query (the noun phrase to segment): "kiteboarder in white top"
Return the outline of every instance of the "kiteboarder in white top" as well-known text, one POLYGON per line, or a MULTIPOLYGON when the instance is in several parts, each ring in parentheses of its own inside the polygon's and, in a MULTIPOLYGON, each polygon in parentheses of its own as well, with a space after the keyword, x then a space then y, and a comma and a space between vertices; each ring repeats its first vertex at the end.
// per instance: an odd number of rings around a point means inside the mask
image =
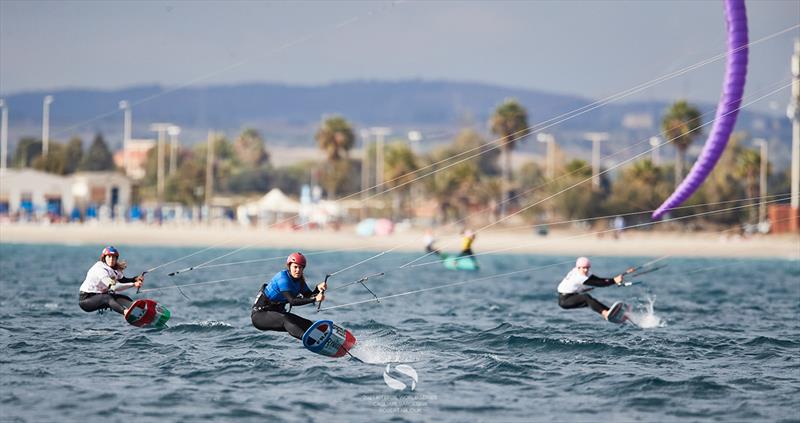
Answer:
POLYGON ((596 312, 602 315, 604 319, 608 320, 609 308, 605 305, 586 293, 596 287, 604 287, 616 284, 621 285, 623 281, 623 273, 611 278, 601 278, 589 273, 591 266, 590 260, 586 257, 579 257, 576 261, 576 265, 564 278, 558 286, 559 300, 559 307, 566 309, 589 307, 596 312))
POLYGON ((119 259, 119 252, 114 246, 104 248, 99 259, 88 271, 86 277, 79 290, 79 305, 84 311, 89 312, 111 308, 116 312, 124 315, 127 309, 133 301, 130 297, 116 293, 133 287, 140 288, 144 280, 144 274, 134 277, 124 277, 123 272, 127 265, 125 261, 119 259))

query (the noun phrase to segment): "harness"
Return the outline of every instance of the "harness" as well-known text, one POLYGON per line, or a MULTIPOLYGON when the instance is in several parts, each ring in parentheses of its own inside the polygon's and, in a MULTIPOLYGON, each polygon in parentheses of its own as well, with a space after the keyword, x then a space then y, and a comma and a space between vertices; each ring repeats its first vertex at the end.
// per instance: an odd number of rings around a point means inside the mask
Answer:
POLYGON ((260 288, 257 295, 254 303, 252 307, 252 313, 263 311, 274 311, 287 312, 285 305, 288 303, 282 302, 278 302, 270 300, 264 293, 264 290, 268 284, 264 283, 260 288))
MULTIPOLYGON (((288 312, 285 307, 286 303, 269 302, 269 304, 261 306, 252 306, 252 312, 269 311, 275 311, 288 312)), ((290 308, 289 312, 292 309, 290 308)))

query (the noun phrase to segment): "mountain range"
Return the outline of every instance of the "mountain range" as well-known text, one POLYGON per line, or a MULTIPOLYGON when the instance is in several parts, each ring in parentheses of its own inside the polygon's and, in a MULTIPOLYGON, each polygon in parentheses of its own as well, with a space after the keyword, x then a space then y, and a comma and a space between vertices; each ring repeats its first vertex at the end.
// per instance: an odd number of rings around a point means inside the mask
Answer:
MULTIPOLYGON (((191 143, 205 140, 208 130, 222 130, 231 138, 245 128, 251 127, 260 131, 268 144, 314 146, 313 134, 323 117, 335 114, 343 115, 359 130, 366 127, 379 126, 392 128, 394 137, 404 138, 408 130, 420 130, 427 145, 450 141, 460 128, 472 127, 489 136, 487 123, 495 108, 506 98, 515 98, 528 110, 530 125, 555 135, 562 148, 584 150, 590 147, 583 134, 587 132, 609 132, 614 145, 629 146, 659 134, 661 116, 670 104, 663 101, 618 101, 591 107, 598 100, 541 91, 470 82, 405 80, 401 81, 351 81, 312 86, 289 85, 278 83, 253 83, 232 85, 169 87, 154 85, 138 86, 112 90, 72 89, 14 93, 4 98, 9 109, 9 140, 12 146, 23 136, 41 137, 42 102, 45 95, 53 95, 54 101, 50 106, 51 139, 62 142, 76 135, 88 140, 99 131, 112 146, 120 146, 122 137, 122 111, 118 109, 120 100, 127 100, 131 105, 133 116, 133 138, 155 138, 149 127, 154 122, 170 122, 182 127, 181 141, 191 143), (542 121, 552 125, 545 128, 542 121)), ((740 114, 736 129, 748 133, 748 139, 765 138, 777 149, 772 157, 788 156, 791 128, 790 120, 744 110, 740 114)), ((715 104, 697 103, 706 123, 713 118, 715 104)), ((537 149, 536 143, 526 143, 520 148, 537 149)), ((703 142, 697 142, 694 148, 699 149, 703 142)))

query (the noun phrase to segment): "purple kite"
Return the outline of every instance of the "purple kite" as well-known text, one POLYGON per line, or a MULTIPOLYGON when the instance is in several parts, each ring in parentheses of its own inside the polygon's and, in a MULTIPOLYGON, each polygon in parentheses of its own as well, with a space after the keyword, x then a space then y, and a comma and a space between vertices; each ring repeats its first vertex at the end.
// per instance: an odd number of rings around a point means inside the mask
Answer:
POLYGON ((722 95, 717 108, 715 120, 710 134, 700 156, 695 163, 687 176, 670 196, 652 215, 652 219, 660 219, 665 213, 681 204, 695 192, 710 173, 717 162, 726 146, 737 119, 745 84, 748 59, 748 35, 747 20, 744 0, 725 0, 725 7, 728 33, 727 52, 727 63, 722 95))

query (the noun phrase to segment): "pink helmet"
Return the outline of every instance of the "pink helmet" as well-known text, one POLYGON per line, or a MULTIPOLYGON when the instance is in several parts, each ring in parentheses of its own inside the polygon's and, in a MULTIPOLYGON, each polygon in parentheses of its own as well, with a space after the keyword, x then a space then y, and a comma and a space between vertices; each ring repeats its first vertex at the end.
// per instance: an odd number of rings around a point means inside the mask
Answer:
POLYGON ((583 267, 590 268, 591 264, 590 260, 586 257, 579 257, 576 261, 576 263, 575 267, 583 267))
POLYGON ((305 268, 306 266, 306 259, 300 252, 296 252, 291 254, 287 257, 286 264, 287 266, 291 264, 291 263, 295 263, 299 265, 300 267, 305 268))
POLYGON ((101 251, 100 261, 104 260, 105 257, 110 255, 118 258, 119 257, 119 253, 117 249, 116 248, 112 246, 107 246, 109 247, 104 248, 102 252, 101 251))

